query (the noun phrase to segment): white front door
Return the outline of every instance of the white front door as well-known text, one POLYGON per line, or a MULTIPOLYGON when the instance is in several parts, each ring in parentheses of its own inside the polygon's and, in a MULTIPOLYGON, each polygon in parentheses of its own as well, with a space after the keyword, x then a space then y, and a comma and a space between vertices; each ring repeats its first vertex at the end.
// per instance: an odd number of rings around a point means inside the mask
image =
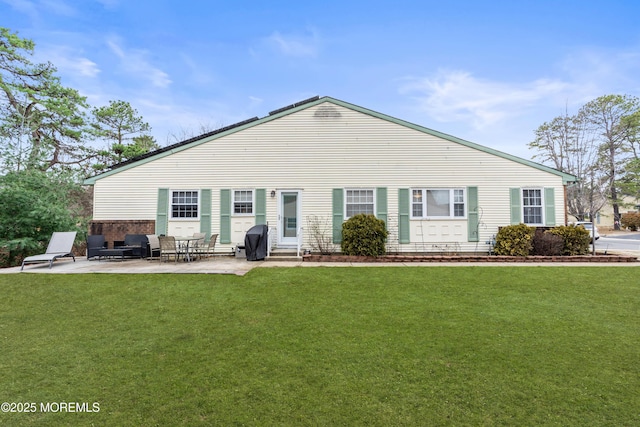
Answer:
POLYGON ((297 230, 301 227, 300 214, 300 190, 279 190, 278 217, 278 246, 283 247, 295 247, 297 244, 297 230))

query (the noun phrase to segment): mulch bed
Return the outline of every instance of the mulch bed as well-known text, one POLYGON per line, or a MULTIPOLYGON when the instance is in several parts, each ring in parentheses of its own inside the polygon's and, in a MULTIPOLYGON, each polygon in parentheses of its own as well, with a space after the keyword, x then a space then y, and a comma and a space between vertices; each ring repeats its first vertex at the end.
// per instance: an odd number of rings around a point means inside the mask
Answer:
POLYGON ((638 262, 637 257, 624 255, 606 255, 602 254, 575 256, 527 256, 527 257, 487 255, 389 255, 377 257, 337 255, 321 255, 309 254, 303 256, 303 261, 308 262, 350 262, 354 263, 361 262, 376 263, 374 262, 401 263, 426 262, 485 262, 489 263, 496 262, 544 263, 557 262, 579 262, 583 263, 587 262, 600 263, 621 263, 638 262))

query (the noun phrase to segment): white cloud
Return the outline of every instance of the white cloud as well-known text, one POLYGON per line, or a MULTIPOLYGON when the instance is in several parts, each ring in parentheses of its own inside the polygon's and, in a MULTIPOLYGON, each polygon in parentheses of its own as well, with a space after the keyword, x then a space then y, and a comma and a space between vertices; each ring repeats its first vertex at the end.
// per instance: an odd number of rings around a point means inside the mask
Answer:
POLYGON ((575 52, 565 58, 560 65, 561 70, 568 75, 571 80, 575 82, 580 89, 578 102, 584 103, 603 95, 613 93, 640 96, 640 81, 636 78, 640 73, 640 48, 636 47, 628 49, 609 51, 601 49, 583 49, 575 52))
POLYGON ((34 21, 39 19, 40 17, 37 7, 32 1, 24 0, 3 0, 1 1, 9 5, 14 9, 29 16, 34 21))
POLYGON ((546 101, 551 97, 557 97, 571 88, 570 84, 559 80, 543 79, 518 84, 494 81, 474 77, 471 73, 464 71, 456 71, 440 70, 435 76, 419 78, 407 78, 405 84, 401 86, 400 92, 414 97, 418 101, 420 108, 437 121, 444 122, 462 121, 470 123, 474 128, 479 129, 501 122, 510 117, 521 115, 541 101, 546 101))
POLYGON ((74 8, 62 0, 39 0, 43 7, 57 15, 66 16, 76 16, 78 12, 74 8))
POLYGON ((262 98, 251 96, 249 96, 250 106, 249 104, 250 109, 253 109, 259 106, 263 103, 264 100, 262 98))
POLYGON ((72 76, 87 77, 95 77, 100 73, 100 69, 96 63, 85 57, 80 53, 73 52, 73 51, 70 47, 58 46, 49 49, 47 53, 47 60, 51 61, 56 66, 58 70, 64 74, 68 74, 72 76))
POLYGON ((46 13, 52 13, 59 16, 76 16, 78 11, 63 0, 40 0, 36 1, 24 0, 0 0, 4 3, 8 4, 14 9, 30 17, 34 21, 38 21, 42 20, 43 16, 41 9, 46 11, 43 18, 46 18, 46 13))
POLYGON ((118 0, 97 0, 98 2, 99 3, 103 5, 106 9, 113 9, 117 8, 120 4, 120 1, 118 0))
POLYGON ((286 56, 299 57, 316 57, 319 49, 319 38, 316 32, 312 30, 310 35, 284 35, 277 31, 273 33, 265 39, 266 43, 274 49, 286 56))
POLYGON ((184 53, 181 53, 180 56, 182 58, 183 62, 190 71, 189 76, 191 82, 201 85, 208 85, 214 82, 215 79, 208 67, 203 67, 190 56, 184 53))
POLYGON ((107 40, 107 44, 113 53, 119 58, 122 69, 128 73, 138 78, 148 80, 154 86, 162 88, 168 87, 172 82, 168 74, 160 69, 153 66, 148 60, 148 51, 136 49, 127 50, 121 47, 121 41, 116 37, 112 37, 107 40))

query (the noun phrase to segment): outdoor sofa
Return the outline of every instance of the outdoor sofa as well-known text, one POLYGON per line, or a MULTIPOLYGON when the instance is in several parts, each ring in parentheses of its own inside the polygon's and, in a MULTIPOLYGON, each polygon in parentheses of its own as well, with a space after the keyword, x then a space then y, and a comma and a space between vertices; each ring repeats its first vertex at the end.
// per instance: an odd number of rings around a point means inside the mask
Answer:
POLYGON ((127 248, 132 250, 132 256, 140 258, 146 258, 148 253, 148 248, 149 242, 147 236, 144 234, 126 234, 124 241, 114 241, 114 249, 123 248, 127 248))

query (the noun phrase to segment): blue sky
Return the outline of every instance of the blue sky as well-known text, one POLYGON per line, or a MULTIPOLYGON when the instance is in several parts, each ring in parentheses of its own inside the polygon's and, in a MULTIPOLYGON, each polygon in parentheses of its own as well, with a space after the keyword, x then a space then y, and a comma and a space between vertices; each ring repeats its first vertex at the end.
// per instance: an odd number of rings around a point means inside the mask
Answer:
POLYGON ((0 24, 36 42, 36 62, 50 61, 56 65, 64 84, 80 91, 94 107, 118 99, 128 101, 148 121, 160 146, 175 142, 177 138, 229 125, 317 95, 329 96, 528 159, 534 154, 527 146, 538 126, 567 111, 574 114, 582 104, 604 94, 640 95, 640 1, 579 1, 517 0, 469 1, 385 1, 369 0, 277 1, 61 0, 0 0, 0 24))

